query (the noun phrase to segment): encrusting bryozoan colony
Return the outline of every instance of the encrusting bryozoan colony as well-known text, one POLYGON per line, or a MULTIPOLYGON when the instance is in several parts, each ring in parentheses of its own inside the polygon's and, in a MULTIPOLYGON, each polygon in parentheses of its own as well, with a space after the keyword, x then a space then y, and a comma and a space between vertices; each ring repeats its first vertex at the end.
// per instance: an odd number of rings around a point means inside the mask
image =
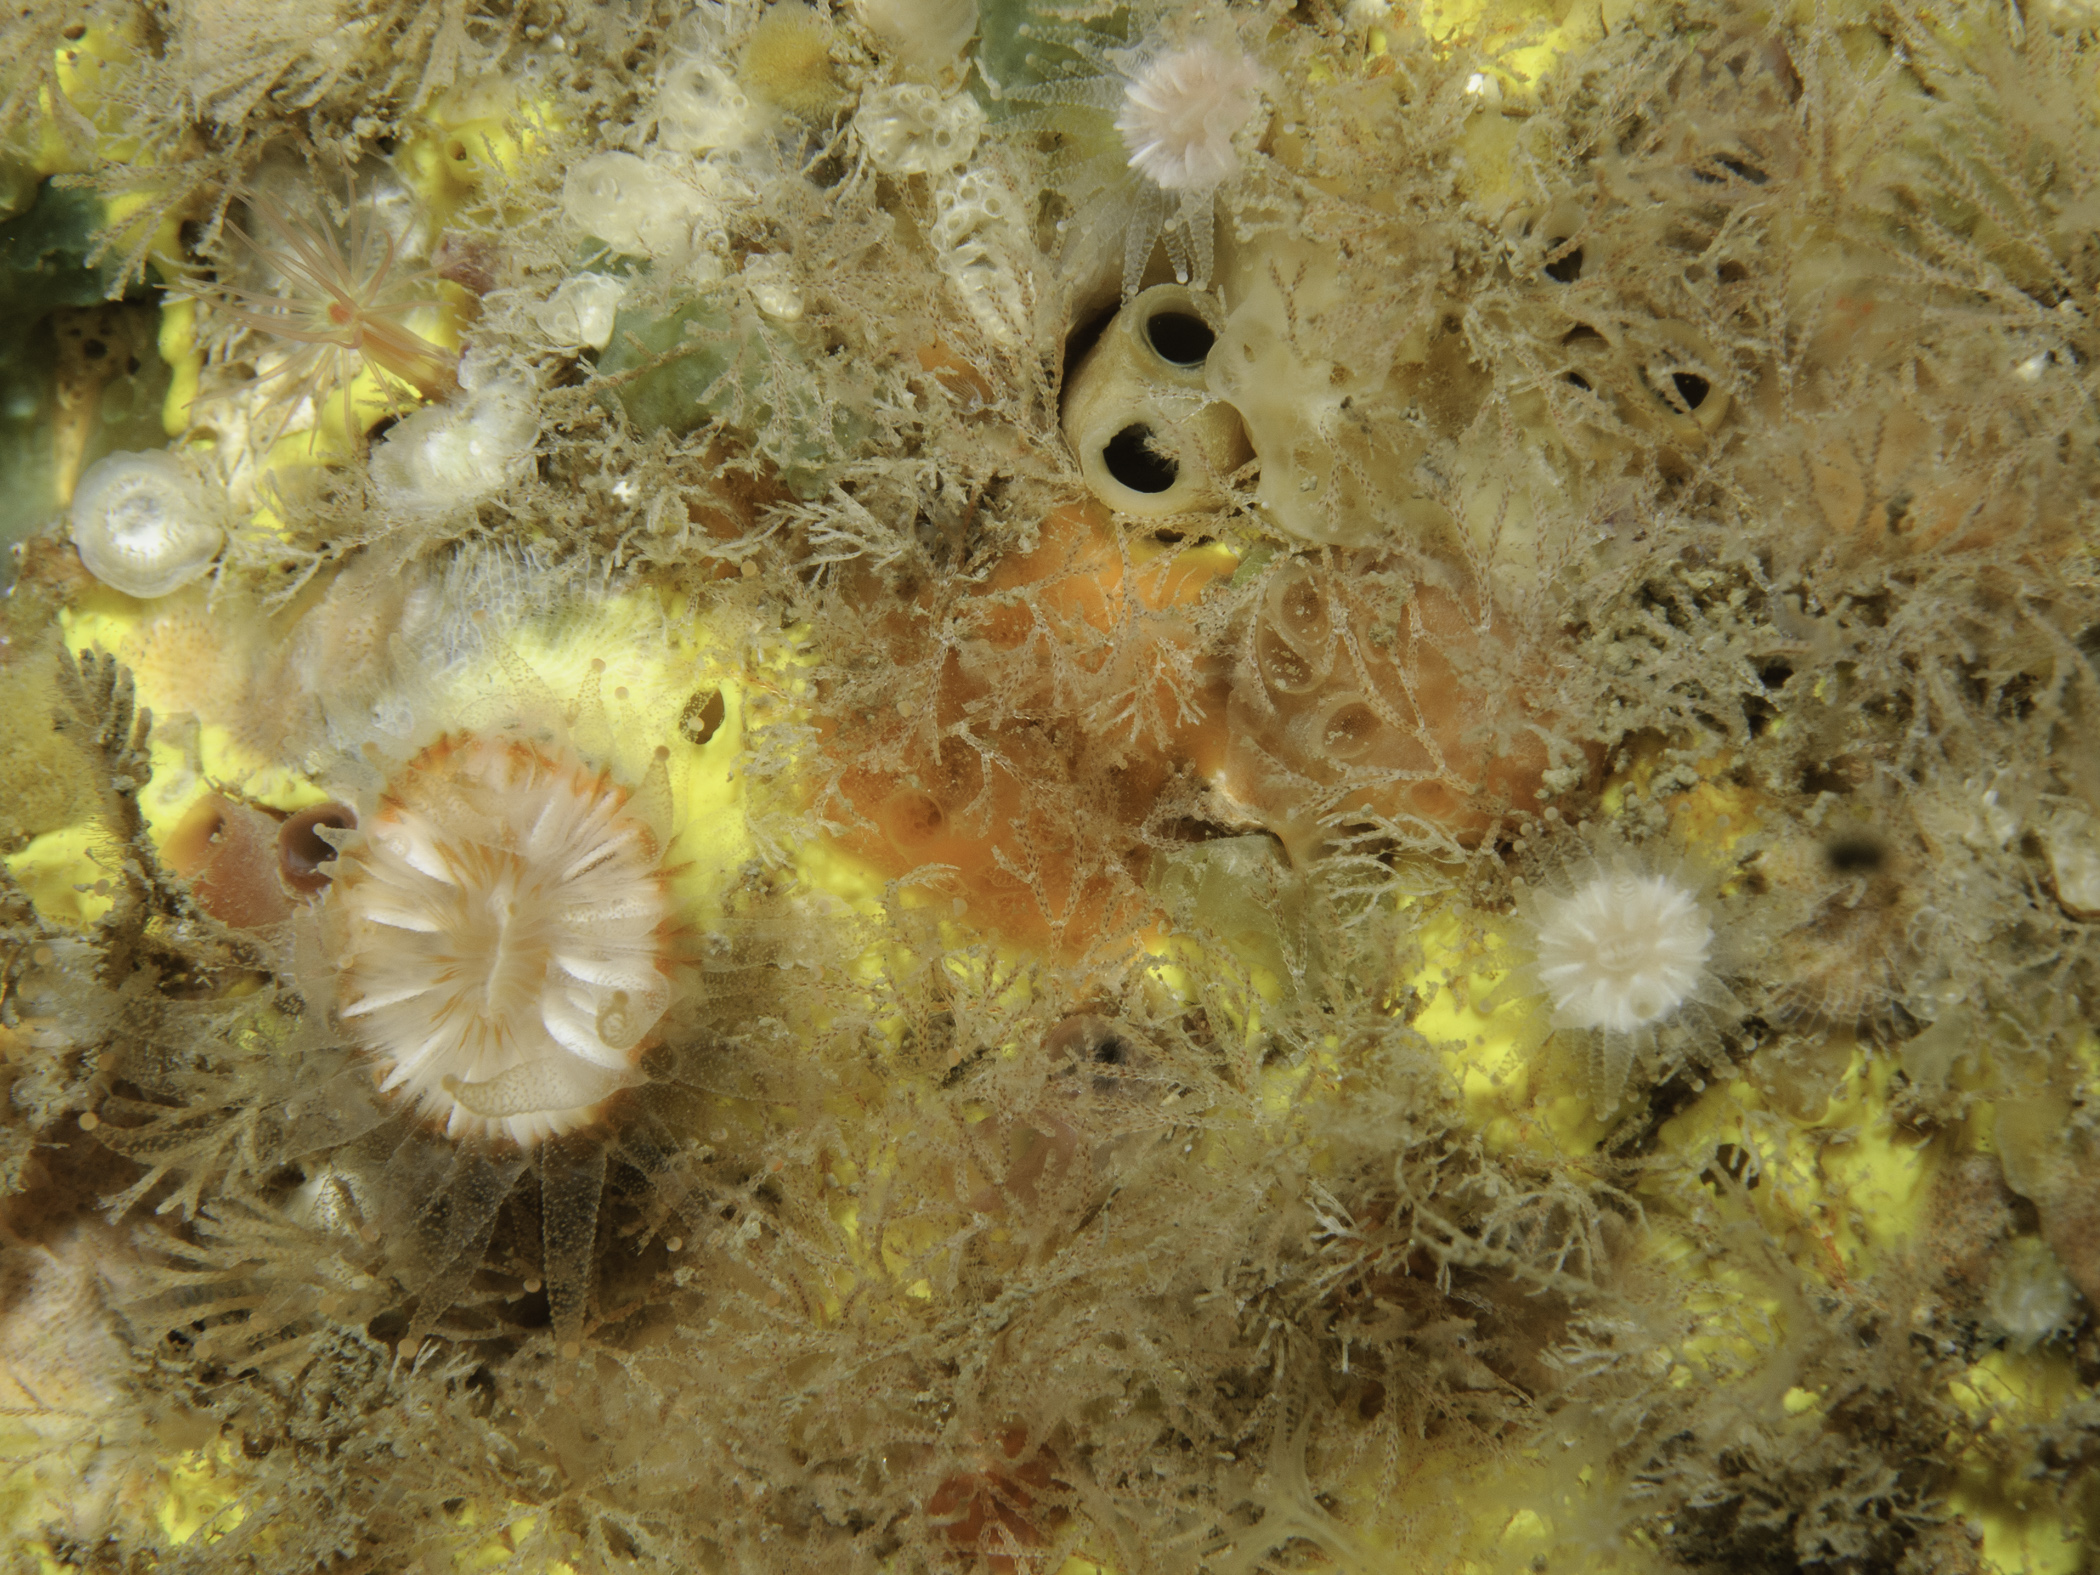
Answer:
POLYGON ((2063 1575, 2091 1559, 2100 1489, 2100 581, 2100 26, 2078 6, 1842 0, 1778 11, 1706 0, 1580 8, 995 0, 408 0, 382 5, 24 0, 0 27, 0 509, 13 551, 0 623, 0 1519, 14 1564, 249 1575, 397 1570, 1281 1573, 1313 1567, 1500 1575, 2063 1575))

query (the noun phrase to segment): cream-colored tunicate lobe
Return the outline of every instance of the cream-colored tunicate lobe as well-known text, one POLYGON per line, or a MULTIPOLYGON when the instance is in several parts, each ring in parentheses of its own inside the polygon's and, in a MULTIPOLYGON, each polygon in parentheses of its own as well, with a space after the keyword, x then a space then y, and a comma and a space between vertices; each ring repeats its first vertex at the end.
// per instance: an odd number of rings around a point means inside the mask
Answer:
POLYGON ((652 162, 626 152, 608 152, 580 161, 563 181, 563 212, 580 229, 622 253, 676 261, 692 248, 697 230, 704 230, 718 215, 713 187, 719 186, 719 175, 703 163, 652 162))
POLYGON ((978 0, 858 0, 854 8, 865 25, 905 67, 932 74, 954 63, 978 28, 978 0))
POLYGON ((165 451, 114 453, 94 463, 81 477, 69 511, 70 535, 86 568, 99 581, 130 596, 147 599, 165 595, 206 574, 225 541, 221 504, 180 459, 165 451))
POLYGON ((967 92, 943 94, 922 83, 904 83, 867 91, 852 121, 872 164, 881 173, 898 176, 938 174, 952 169, 967 161, 976 148, 987 117, 967 92))
POLYGON ((434 518, 482 501, 519 479, 529 466, 539 424, 533 391, 514 378, 494 374, 483 380, 464 400, 421 408, 397 424, 371 455, 371 476, 380 501, 397 514, 414 518, 434 518))

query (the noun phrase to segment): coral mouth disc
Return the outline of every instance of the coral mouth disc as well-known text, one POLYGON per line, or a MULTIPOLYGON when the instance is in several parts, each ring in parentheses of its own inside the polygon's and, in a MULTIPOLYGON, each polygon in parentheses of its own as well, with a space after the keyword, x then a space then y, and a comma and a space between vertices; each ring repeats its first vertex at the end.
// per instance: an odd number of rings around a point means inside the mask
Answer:
POLYGON ((571 752, 512 739, 465 736, 441 738, 395 774, 357 844, 345 851, 330 900, 340 935, 341 1015, 381 1062, 381 1085, 442 1123, 448 1137, 502 1136, 525 1147, 584 1125, 609 1095, 640 1080, 635 1067, 648 1035, 669 1004, 669 903, 657 840, 607 771, 594 772, 571 752))

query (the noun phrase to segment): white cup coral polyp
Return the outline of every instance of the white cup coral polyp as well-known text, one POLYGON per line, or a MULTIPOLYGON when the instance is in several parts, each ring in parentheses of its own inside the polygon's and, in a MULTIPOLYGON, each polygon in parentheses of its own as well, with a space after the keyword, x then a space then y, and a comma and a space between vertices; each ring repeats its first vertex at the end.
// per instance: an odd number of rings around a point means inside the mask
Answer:
POLYGON ((1570 895, 1538 897, 1537 974, 1553 1001, 1556 1020, 1578 1028, 1628 1033, 1666 1018, 1696 992, 1710 956, 1714 931, 1693 892, 1669 877, 1617 867, 1597 871, 1570 895))
POLYGON ((1710 1059, 1713 1034, 1681 1031, 1739 1015, 1741 1006, 1722 980, 1738 963, 1741 941, 1714 900, 1710 881, 1681 861, 1673 868, 1647 868, 1637 853, 1608 836, 1602 849, 1563 866, 1538 887, 1519 886, 1517 901, 1528 959, 1509 979, 1509 994, 1546 996, 1554 1029, 1585 1042, 1590 1098, 1599 1120, 1618 1108, 1636 1067, 1660 1079, 1684 1051, 1710 1059))
POLYGON ((453 1138, 501 1137, 526 1148, 586 1125, 610 1096, 640 1081, 638 1058, 670 1001, 672 906, 658 838, 609 771, 593 770, 565 746, 470 734, 440 738, 395 773, 358 839, 343 851, 330 898, 341 1018, 378 1060, 381 1088, 409 1102, 453 1138))

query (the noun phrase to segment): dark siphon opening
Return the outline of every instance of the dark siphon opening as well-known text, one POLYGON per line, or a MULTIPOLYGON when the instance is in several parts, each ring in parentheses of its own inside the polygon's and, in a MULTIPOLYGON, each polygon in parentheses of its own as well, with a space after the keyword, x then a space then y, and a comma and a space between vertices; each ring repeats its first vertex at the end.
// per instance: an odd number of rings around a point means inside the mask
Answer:
POLYGON ((1103 448, 1103 464, 1113 479, 1133 491, 1154 494, 1167 492, 1178 480, 1178 463, 1171 457, 1160 453, 1153 447, 1151 429, 1142 423, 1133 423, 1118 431, 1103 448))
POLYGON ((1202 365, 1215 343, 1215 333, 1200 317, 1186 312, 1162 311, 1149 318, 1144 326, 1145 335, 1152 348, 1166 361, 1180 367, 1188 368, 1202 365))

